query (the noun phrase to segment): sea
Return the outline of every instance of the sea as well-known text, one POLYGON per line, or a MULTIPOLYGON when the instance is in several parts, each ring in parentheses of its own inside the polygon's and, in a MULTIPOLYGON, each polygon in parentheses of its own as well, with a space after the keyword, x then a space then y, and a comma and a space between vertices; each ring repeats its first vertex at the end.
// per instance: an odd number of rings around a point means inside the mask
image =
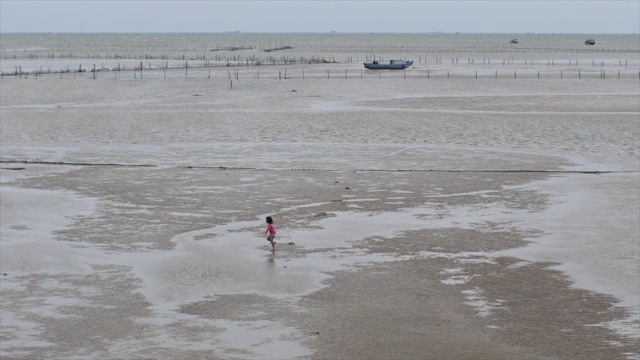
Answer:
POLYGON ((448 33, 256 33, 229 32, 225 33, 4 33, 0 39, 0 71, 4 74, 20 71, 53 71, 82 65, 86 69, 95 65, 112 68, 120 64, 144 62, 145 67, 179 61, 230 63, 284 63, 321 61, 339 63, 357 63, 374 60, 411 59, 417 63, 428 62, 449 61, 452 56, 463 58, 485 58, 547 60, 552 54, 555 59, 607 59, 637 61, 640 53, 640 34, 550 34, 524 33, 482 34, 448 33), (594 39, 595 45, 585 45, 587 39, 594 39))

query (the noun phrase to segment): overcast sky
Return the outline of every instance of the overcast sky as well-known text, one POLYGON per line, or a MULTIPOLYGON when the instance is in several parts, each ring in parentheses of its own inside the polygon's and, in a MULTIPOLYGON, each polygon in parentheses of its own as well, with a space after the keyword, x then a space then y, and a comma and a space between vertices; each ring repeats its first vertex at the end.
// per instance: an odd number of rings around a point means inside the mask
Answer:
POLYGON ((17 32, 222 32, 231 31, 254 32, 386 32, 424 33, 441 31, 447 33, 586 33, 640 33, 640 0, 574 1, 513 0, 493 1, 402 1, 319 1, 303 0, 281 1, 178 1, 90 0, 60 1, 0 0, 0 33, 17 32))

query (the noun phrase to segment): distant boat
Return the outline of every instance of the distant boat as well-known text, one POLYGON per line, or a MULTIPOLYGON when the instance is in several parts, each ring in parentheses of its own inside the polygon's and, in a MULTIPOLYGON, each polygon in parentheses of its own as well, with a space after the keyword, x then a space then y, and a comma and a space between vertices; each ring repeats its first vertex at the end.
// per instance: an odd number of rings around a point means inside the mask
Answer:
POLYGON ((587 45, 595 45, 595 40, 593 39, 588 39, 586 40, 585 40, 584 44, 587 45))
POLYGON ((513 44, 518 44, 518 39, 513 39, 509 42, 513 44))
POLYGON ((396 70, 405 69, 412 65, 413 61, 396 60, 392 60, 388 63, 379 63, 375 60, 370 63, 364 63, 364 67, 368 69, 375 69, 373 70, 381 69, 396 70))

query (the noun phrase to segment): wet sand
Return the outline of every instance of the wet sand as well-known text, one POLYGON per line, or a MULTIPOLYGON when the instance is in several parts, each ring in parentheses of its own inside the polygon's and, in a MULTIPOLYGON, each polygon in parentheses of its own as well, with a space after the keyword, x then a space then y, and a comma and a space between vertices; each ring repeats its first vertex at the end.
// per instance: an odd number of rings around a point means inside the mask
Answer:
POLYGON ((640 128, 637 79, 395 79, 243 79, 233 84, 198 80, 139 81, 2 79, 0 124, 2 203, 0 355, 4 358, 313 359, 624 359, 640 357, 638 275, 640 128), (272 255, 262 234, 266 215, 273 215, 278 232, 278 251, 272 255))

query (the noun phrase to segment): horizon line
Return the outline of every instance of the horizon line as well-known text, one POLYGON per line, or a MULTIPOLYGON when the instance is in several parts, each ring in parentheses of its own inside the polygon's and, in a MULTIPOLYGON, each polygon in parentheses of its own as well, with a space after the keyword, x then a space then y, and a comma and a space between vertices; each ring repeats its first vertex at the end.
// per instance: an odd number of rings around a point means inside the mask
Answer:
POLYGON ((262 32, 248 31, 241 31, 235 30, 233 31, 213 31, 209 32, 203 31, 49 31, 45 32, 39 31, 0 31, 0 34, 446 34, 450 35, 463 34, 517 34, 526 35, 530 34, 549 35, 580 35, 589 34, 612 35, 639 35, 638 32, 625 33, 607 32, 598 33, 598 32, 503 32, 448 32, 442 31, 420 32, 346 32, 340 31, 316 32, 294 31, 266 31, 262 32))

